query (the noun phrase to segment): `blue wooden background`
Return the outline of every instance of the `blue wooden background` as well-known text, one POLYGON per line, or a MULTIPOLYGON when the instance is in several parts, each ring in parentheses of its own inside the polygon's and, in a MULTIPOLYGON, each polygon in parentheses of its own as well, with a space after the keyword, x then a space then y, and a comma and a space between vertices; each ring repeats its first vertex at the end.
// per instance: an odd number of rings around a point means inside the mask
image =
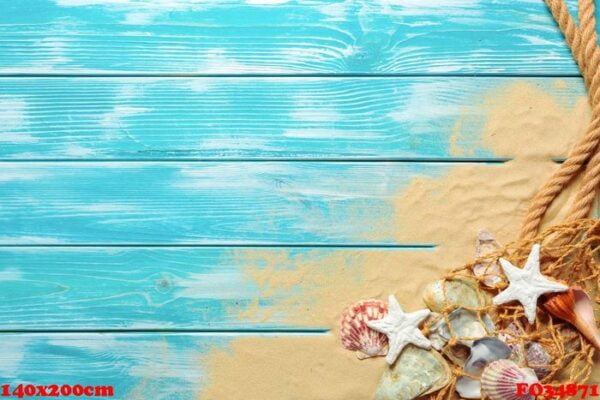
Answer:
POLYGON ((435 247, 434 243, 391 236, 390 199, 416 176, 439 176, 458 162, 493 166, 510 158, 512 154, 493 154, 479 140, 486 112, 472 100, 491 90, 517 82, 533 84, 568 105, 585 93, 575 65, 542 0, 251 1, 135 0, 0 0, 0 331, 0 380, 13 382, 112 382, 124 399, 141 389, 147 399, 193 399, 207 377, 196 354, 227 346, 232 339, 245 335, 322 335, 330 328, 319 322, 297 327, 282 315, 264 319, 241 318, 235 311, 255 302, 263 306, 278 299, 258 299, 259 291, 243 272, 245 267, 239 254, 256 248, 275 253, 282 248, 316 259, 335 253, 350 261, 364 248, 380 252, 411 252, 435 247), (451 151, 453 125, 459 114, 470 118, 461 135, 462 156, 451 151), (553 83, 558 76, 569 84, 559 91, 553 83))

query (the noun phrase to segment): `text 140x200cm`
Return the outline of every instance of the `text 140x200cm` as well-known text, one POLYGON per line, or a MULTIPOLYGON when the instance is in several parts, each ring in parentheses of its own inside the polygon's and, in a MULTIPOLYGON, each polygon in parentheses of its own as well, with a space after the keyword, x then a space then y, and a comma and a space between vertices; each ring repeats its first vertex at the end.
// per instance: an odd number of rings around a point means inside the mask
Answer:
POLYGON ((114 390, 113 386, 98 386, 77 384, 73 385, 67 384, 36 385, 32 384, 17 384, 19 385, 2 384, 0 387, 0 397, 13 397, 17 398, 36 397, 114 397, 114 390))

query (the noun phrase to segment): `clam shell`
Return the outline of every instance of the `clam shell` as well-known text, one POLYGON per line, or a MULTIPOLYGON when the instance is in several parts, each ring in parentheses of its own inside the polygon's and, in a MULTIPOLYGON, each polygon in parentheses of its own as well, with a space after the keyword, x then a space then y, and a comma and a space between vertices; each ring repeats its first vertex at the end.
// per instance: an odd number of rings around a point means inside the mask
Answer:
POLYGON ((366 325, 366 321, 376 320, 384 318, 387 314, 388 310, 385 302, 378 300, 364 300, 354 304, 346 309, 342 314, 340 322, 340 336, 342 344, 345 348, 351 351, 356 351, 359 359, 386 355, 388 340, 385 335, 370 328, 366 325))
MULTIPOLYGON (((473 272, 476 277, 480 278, 483 284, 488 287, 497 287, 503 280, 503 276, 498 260, 489 262, 481 261, 473 265, 473 272)), ((480 230, 477 235, 476 252, 476 258, 480 259, 488 254, 501 249, 501 246, 490 232, 486 230, 480 230)))
POLYGON ((441 280, 435 281, 426 286, 423 293, 423 300, 430 310, 434 312, 444 312, 447 306, 455 308, 459 307, 474 308, 479 308, 490 303, 490 296, 486 293, 479 294, 476 288, 477 282, 464 279, 454 279, 452 280, 441 280))
MULTIPOLYGON (((472 346, 473 341, 489 335, 495 331, 493 323, 488 315, 484 314, 480 320, 475 312, 463 308, 459 308, 448 314, 448 319, 458 343, 468 346, 472 346)), ((442 318, 433 325, 430 329, 430 340, 435 349, 440 350, 443 345, 451 339, 451 333, 445 319, 442 318)))
POLYGON ((464 399, 481 399, 481 385, 480 381, 470 378, 466 376, 463 376, 459 378, 458 377, 455 387, 456 392, 464 399))
POLYGON ((482 392, 492 400, 534 400, 534 396, 528 394, 517 397, 517 384, 522 383, 533 384, 539 382, 533 370, 526 368, 520 368, 513 362, 509 360, 499 360, 493 362, 486 367, 483 372, 481 378, 482 392))
POLYGON ((391 367, 387 368, 382 377, 375 395, 375 400, 411 400, 437 391, 449 384, 451 376, 451 370, 444 358, 434 350, 425 350, 409 344, 401 353, 396 363, 391 367))
POLYGON ((503 342, 497 338, 485 337, 474 342, 471 348, 471 353, 464 366, 464 370, 467 374, 475 376, 480 376, 485 367, 494 361, 509 358, 511 354, 510 348, 503 342))
POLYGON ((569 322, 577 328, 581 334, 587 338, 597 349, 600 349, 600 332, 597 326, 594 313, 594 304, 585 291, 579 287, 571 287, 565 292, 554 294, 547 297, 542 306, 551 314, 559 318, 569 322))

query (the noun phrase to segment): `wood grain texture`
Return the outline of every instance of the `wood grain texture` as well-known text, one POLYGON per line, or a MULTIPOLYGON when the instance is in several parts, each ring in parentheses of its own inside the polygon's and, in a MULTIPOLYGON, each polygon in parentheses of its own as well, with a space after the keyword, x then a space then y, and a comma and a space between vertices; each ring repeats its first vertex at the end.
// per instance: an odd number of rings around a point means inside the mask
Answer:
POLYGON ((286 1, 208 1, 186 0, 145 2, 133 0, 20 0, 4 4, 0 20, 0 72, 7 74, 92 74, 99 73, 246 74, 501 74, 562 75, 579 73, 568 50, 542 0, 509 1, 501 0, 440 0, 423 2, 419 0, 334 1, 316 0, 306 2, 286 1))
POLYGON ((298 293, 294 289, 275 291, 267 295, 251 275, 267 267, 272 260, 278 260, 271 274, 304 268, 298 260, 309 260, 313 267, 304 272, 304 279, 322 280, 336 267, 331 265, 331 259, 344 266, 347 273, 360 280, 365 262, 376 253, 399 261, 415 252, 431 251, 424 249, 329 249, 298 248, 288 249, 266 248, 256 249, 234 248, 0 248, 0 331, 45 330, 75 330, 132 329, 211 330, 323 330, 331 328, 316 322, 315 316, 320 314, 316 304, 306 301, 303 307, 290 307, 286 314, 269 312, 268 307, 286 304, 297 299, 298 293), (314 321, 300 326, 296 321, 314 321), (246 315, 244 310, 256 310, 246 315))
POLYGON ((93 333, 88 334, 58 333, 54 334, 1 334, 3 350, 0 354, 0 373, 3 383, 15 386, 19 383, 41 385, 59 384, 106 385, 114 386, 115 399, 141 400, 145 399, 188 400, 196 398, 207 378, 207 373, 201 361, 209 350, 218 347, 227 349, 229 341, 242 335, 224 334, 105 334, 93 333))
POLYGON ((80 163, 0 163, 0 244, 205 244, 329 244, 412 245, 416 243, 398 243, 394 237, 397 227, 393 217, 395 195, 415 177, 439 176, 452 167, 452 163, 411 163, 353 162, 333 163, 305 162, 194 163, 102 162, 80 163))
POLYGON ((586 93, 579 78, 562 79, 559 86, 553 78, 522 79, 494 78, 467 79, 459 78, 410 78, 398 79, 376 78, 259 78, 253 79, 231 78, 106 78, 5 79, 0 79, 0 159, 93 160, 262 159, 408 159, 412 160, 493 159, 498 157, 485 146, 482 136, 489 111, 484 104, 503 90, 518 84, 530 86, 554 98, 557 103, 570 107, 586 93))
POLYGON ((104 163, 0 163, 0 244, 205 244, 366 244, 398 244, 393 236, 395 224, 402 223, 389 218, 393 213, 393 197, 415 176, 438 176, 448 170, 452 164, 392 163, 235 163, 148 163, 142 162, 104 163))

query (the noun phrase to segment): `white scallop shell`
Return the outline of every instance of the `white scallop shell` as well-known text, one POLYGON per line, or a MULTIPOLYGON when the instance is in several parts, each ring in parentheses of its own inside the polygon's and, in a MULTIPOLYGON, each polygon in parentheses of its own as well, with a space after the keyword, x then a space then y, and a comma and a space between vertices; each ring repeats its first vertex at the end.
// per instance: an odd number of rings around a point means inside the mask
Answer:
POLYGON ((370 328, 366 324, 367 321, 382 319, 387 315, 388 310, 386 302, 378 300, 364 300, 349 306, 342 314, 340 325, 340 335, 342 344, 347 350, 356 351, 359 359, 386 355, 388 340, 385 335, 370 328))
POLYGON ((534 396, 528 394, 517 396, 517 384, 521 383, 525 383, 529 385, 539 383, 538 379, 534 371, 528 368, 519 368, 513 361, 507 360, 499 360, 493 362, 486 367, 483 372, 481 378, 482 392, 492 400, 535 400, 534 396))

